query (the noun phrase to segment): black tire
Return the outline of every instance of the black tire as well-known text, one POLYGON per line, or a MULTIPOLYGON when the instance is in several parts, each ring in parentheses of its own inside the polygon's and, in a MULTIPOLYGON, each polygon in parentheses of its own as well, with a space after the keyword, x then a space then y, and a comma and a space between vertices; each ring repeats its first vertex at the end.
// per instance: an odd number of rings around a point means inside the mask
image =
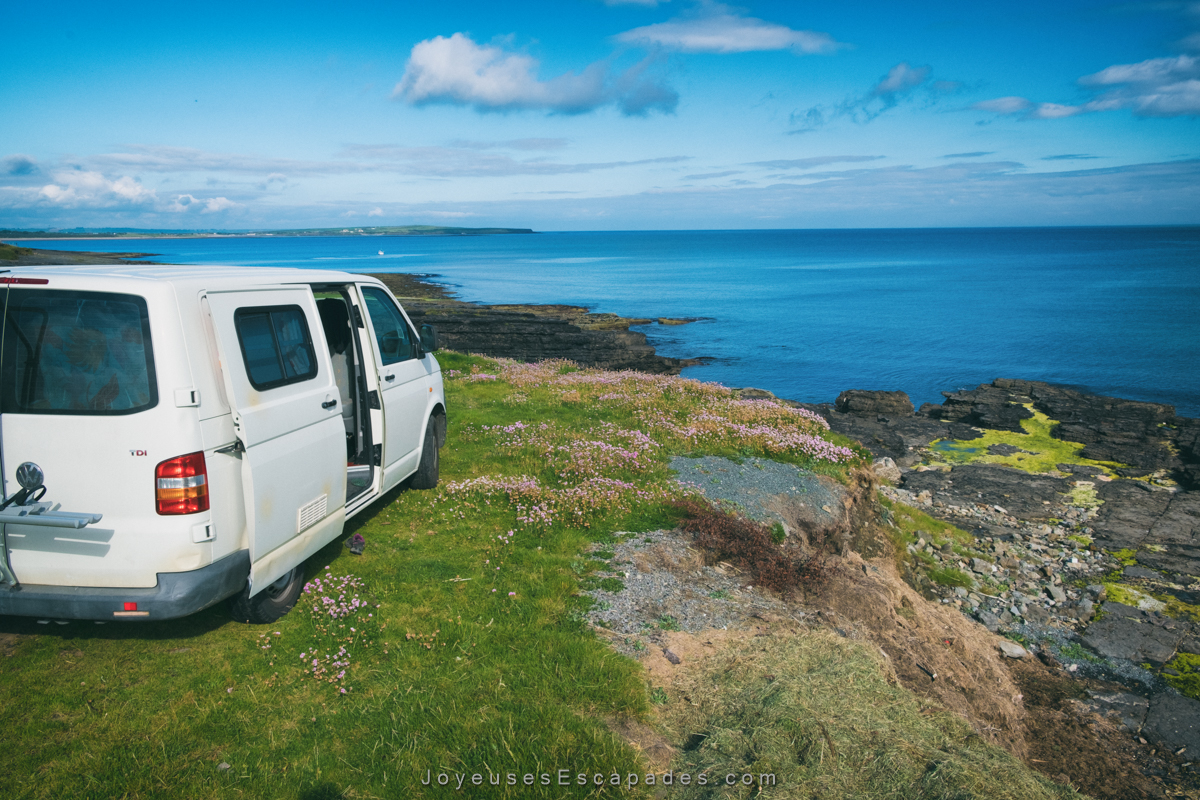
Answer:
POLYGON ((231 598, 231 615, 237 621, 255 624, 265 624, 273 622, 284 616, 295 604, 304 586, 304 571, 302 565, 297 567, 274 582, 252 597, 248 596, 249 586, 231 598))
POLYGON ((431 417, 427 424, 421 458, 418 469, 410 479, 409 484, 411 488, 421 490, 432 489, 437 486, 439 478, 439 467, 440 461, 435 419, 431 417))

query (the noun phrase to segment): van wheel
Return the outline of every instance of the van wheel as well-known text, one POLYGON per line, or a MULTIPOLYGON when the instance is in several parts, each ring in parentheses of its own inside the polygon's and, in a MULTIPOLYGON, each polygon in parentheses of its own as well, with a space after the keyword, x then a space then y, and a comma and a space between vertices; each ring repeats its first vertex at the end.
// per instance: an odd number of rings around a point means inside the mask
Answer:
POLYGON ((304 572, 302 564, 284 575, 252 597, 248 597, 249 585, 239 594, 231 598, 231 614, 235 620, 253 624, 264 624, 273 622, 284 616, 295 604, 303 588, 304 582, 304 572))
POLYGON ((439 479, 439 454, 434 417, 427 422, 421 459, 418 469, 410 480, 410 487, 417 490, 432 489, 436 487, 439 479))

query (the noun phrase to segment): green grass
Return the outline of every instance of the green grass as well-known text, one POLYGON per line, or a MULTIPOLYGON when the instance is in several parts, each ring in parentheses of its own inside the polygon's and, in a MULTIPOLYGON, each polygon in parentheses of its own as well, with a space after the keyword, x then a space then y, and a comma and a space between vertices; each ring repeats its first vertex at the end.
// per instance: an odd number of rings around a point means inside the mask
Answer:
POLYGON ((1085 445, 1053 438, 1052 430, 1059 423, 1033 408, 1031 404, 1024 404, 1033 414, 1032 418, 1019 421, 1024 434, 1008 431, 985 430, 983 436, 972 440, 938 440, 929 445, 936 459, 949 464, 970 463, 996 463, 1035 473, 1045 473, 1055 471, 1060 463, 1099 467, 1106 474, 1123 465, 1113 462, 1103 462, 1085 458, 1078 455, 1085 445), (1011 445, 1029 452, 1019 452, 1006 456, 988 454, 988 447, 997 444, 1011 445))
MULTIPOLYGON (((0 759, 9 798, 189 798, 444 797, 450 789, 421 783, 426 771, 485 775, 470 797, 563 796, 557 786, 491 786, 488 774, 646 772, 642 755, 608 728, 612 718, 654 719, 654 709, 688 706, 647 685, 641 665, 614 652, 585 623, 591 600, 579 594, 586 581, 617 590, 620 579, 590 577, 612 552, 615 531, 641 533, 674 524, 667 501, 682 494, 667 466, 671 455, 749 452, 844 477, 848 466, 821 459, 820 425, 778 405, 736 403, 725 388, 672 378, 517 365, 439 352, 447 376, 448 438, 441 455, 442 486, 430 492, 397 491, 352 521, 345 534, 361 533, 368 543, 361 557, 334 542, 308 561, 308 578, 325 581, 354 576, 364 608, 336 621, 311 611, 311 595, 273 626, 232 623, 223 606, 165 623, 37 625, 34 620, 0 619, 0 632, 26 634, 0 666, 6 724, 0 759)), ((902 738, 915 730, 897 728, 869 744, 887 760, 910 751, 941 765, 940 751, 902 738)), ((1004 760, 960 732, 937 740, 993 764, 1004 760)), ((962 534, 911 511, 895 509, 896 518, 960 542, 962 534)), ((833 681, 831 695, 860 704, 833 664, 826 673, 817 659, 813 679, 833 681)), ((935 783, 967 786, 976 779, 939 766, 935 783)), ((916 701, 893 686, 886 702, 912 707, 916 701)), ((854 650, 867 672, 879 673, 872 656, 854 650)), ((677 621, 664 616, 657 627, 674 631, 677 621)))
POLYGON ((960 569, 949 567, 944 568, 936 567, 926 571, 931 581, 940 585, 970 589, 974 588, 975 582, 972 577, 960 569))

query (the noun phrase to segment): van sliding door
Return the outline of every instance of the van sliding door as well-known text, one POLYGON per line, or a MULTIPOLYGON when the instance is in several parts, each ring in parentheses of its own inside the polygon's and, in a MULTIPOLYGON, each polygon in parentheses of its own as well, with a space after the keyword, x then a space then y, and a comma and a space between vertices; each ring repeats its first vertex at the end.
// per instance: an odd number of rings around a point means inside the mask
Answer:
MULTIPOLYGON (((344 515, 346 475, 346 441, 339 400, 321 322, 311 290, 307 286, 247 291, 209 292, 207 296, 223 364, 226 385, 234 415, 234 426, 242 447, 242 473, 252 563, 334 514, 344 515)), ((278 576, 255 575, 255 588, 260 588, 278 576)))

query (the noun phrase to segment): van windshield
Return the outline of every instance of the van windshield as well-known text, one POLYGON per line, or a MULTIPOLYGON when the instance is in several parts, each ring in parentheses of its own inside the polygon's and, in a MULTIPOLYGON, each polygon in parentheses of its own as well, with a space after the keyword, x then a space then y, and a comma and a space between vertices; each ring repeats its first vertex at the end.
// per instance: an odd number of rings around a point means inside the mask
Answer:
POLYGON ((0 293, 0 313, 4 317, 0 335, 0 413, 96 415, 129 414, 155 406, 158 401, 146 301, 139 296, 111 293, 15 288, 0 293))

